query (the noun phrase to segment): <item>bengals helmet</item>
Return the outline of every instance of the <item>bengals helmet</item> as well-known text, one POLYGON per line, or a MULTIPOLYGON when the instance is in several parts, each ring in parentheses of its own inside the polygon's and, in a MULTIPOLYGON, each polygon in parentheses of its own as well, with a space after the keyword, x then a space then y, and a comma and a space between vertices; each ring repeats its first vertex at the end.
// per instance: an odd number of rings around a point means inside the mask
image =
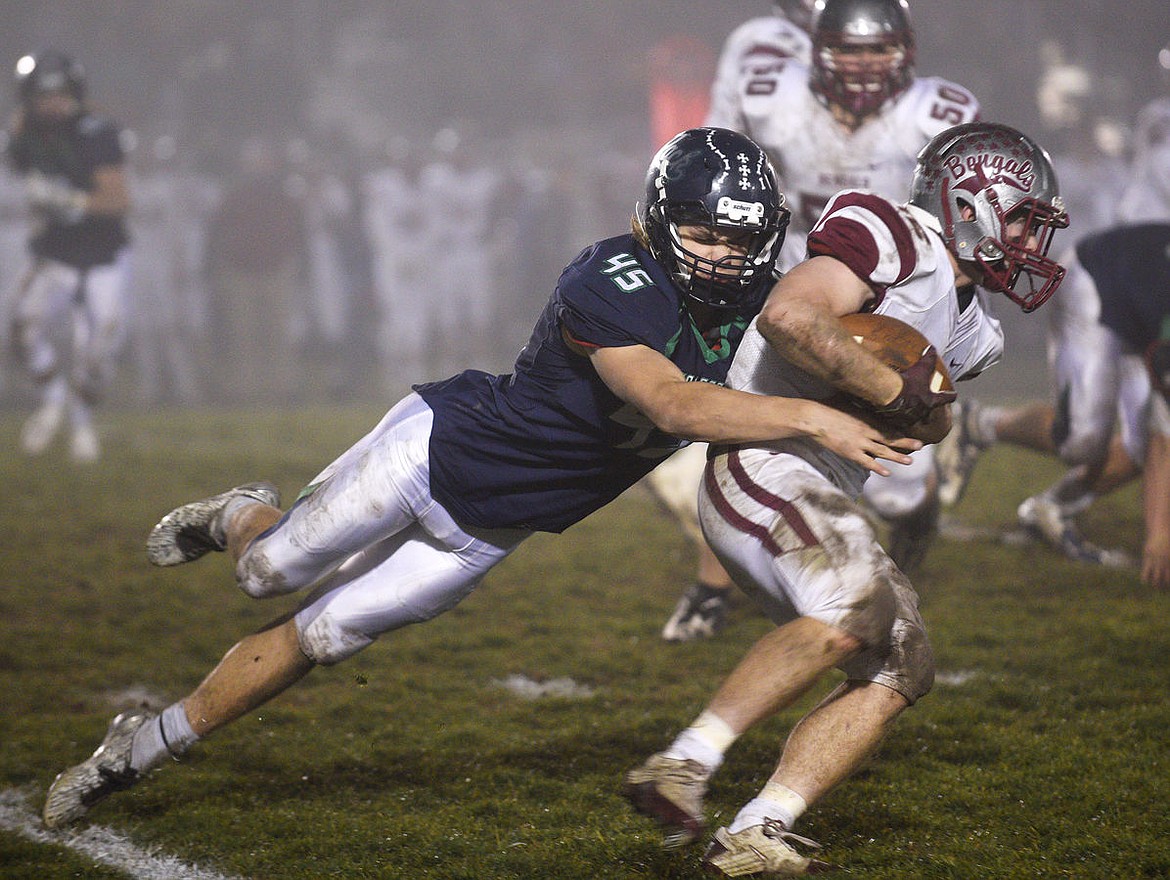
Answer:
POLYGON ((1055 231, 1069 224, 1050 157, 1035 141, 1010 126, 986 122, 973 122, 951 127, 933 138, 919 153, 911 187, 911 203, 933 215, 939 221, 944 241, 959 260, 979 264, 982 287, 1005 294, 1027 313, 1039 307, 1054 293, 1066 273, 1062 266, 1047 256, 1055 231), (1022 222, 1023 235, 1010 235, 1007 227, 1022 222))

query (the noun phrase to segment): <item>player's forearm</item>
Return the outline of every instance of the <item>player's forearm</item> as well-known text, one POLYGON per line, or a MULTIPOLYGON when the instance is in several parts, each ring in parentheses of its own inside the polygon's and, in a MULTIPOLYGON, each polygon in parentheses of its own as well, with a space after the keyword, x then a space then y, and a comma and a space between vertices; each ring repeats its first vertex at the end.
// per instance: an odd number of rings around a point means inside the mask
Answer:
POLYGON ((1150 436, 1143 477, 1143 499, 1146 540, 1147 545, 1154 543, 1170 544, 1170 436, 1155 433, 1150 436))
POLYGON ((785 359, 840 390, 876 405, 883 405, 893 400, 901 391, 902 381, 898 374, 856 343, 833 316, 815 308, 791 305, 761 315, 756 326, 772 347, 785 359))
POLYGON ((826 407, 808 400, 754 394, 705 383, 687 383, 677 398, 660 409, 652 417, 658 427, 669 434, 690 440, 729 444, 767 441, 819 434, 823 428, 816 415, 826 407))

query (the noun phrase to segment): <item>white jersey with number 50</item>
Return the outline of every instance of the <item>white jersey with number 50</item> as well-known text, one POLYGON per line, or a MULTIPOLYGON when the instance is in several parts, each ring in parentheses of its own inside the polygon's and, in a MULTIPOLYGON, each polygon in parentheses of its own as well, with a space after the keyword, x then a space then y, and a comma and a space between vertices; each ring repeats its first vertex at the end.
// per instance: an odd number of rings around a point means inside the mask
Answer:
POLYGON ((980 104, 971 92, 958 84, 937 77, 916 78, 905 92, 853 132, 841 125, 810 90, 810 68, 795 60, 752 66, 743 73, 740 84, 744 132, 762 146, 773 160, 793 216, 779 266, 785 271, 804 258, 805 238, 831 196, 842 189, 866 190, 899 201, 907 198, 918 152, 938 133, 954 125, 977 120, 980 104))

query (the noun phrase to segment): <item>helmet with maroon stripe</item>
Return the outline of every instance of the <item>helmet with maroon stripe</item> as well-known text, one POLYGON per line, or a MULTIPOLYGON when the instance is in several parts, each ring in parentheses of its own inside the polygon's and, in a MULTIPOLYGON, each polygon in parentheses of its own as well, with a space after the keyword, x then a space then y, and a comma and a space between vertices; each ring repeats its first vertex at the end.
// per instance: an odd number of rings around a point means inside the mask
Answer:
POLYGON ((812 65, 810 88, 825 106, 836 106, 856 117, 863 118, 875 114, 909 87, 912 81, 915 56, 915 37, 906 0, 816 0, 812 25, 812 65))
POLYGON ((1066 273, 1062 266, 1047 256, 1055 231, 1069 224, 1050 157, 1032 138, 1009 126, 987 122, 973 122, 951 127, 933 138, 919 154, 911 188, 911 203, 937 217, 945 243, 959 260, 977 264, 980 285, 1005 294, 1027 312, 1039 307, 1054 293, 1066 273))

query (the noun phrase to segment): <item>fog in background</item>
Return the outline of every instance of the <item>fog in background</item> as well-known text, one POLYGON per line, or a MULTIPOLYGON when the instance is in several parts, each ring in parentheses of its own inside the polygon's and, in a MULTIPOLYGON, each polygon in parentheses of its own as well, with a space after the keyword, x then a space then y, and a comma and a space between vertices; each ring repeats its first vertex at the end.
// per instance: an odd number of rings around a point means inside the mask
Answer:
MULTIPOLYGON (((767 2, 488 0, 86 0, 0 0, 0 66, 10 72, 20 54, 51 45, 85 64, 91 106, 129 129, 136 204, 131 333, 114 404, 392 400, 412 381, 442 376, 468 365, 506 371, 564 265, 590 240, 624 232, 656 140, 649 121, 652 83, 708 84, 722 40, 741 20, 770 11, 767 2), (225 266, 251 271, 269 254, 288 297, 245 308, 225 266), (439 164, 430 190, 405 186, 439 164), (267 365, 284 376, 262 380, 253 374, 267 365), (429 234, 404 245, 425 224, 429 234)), ((956 79, 980 97, 984 116, 1031 132, 1057 156, 1092 152, 1102 160, 1124 161, 1128 128, 1139 107, 1165 90, 1155 56, 1170 39, 1170 11, 1165 0, 910 1, 918 39, 918 73, 956 79)), ((993 394, 1043 393, 1043 312, 1026 318, 1005 300, 998 310, 1007 327, 1010 356, 994 373, 993 394)), ((0 281, 11 286, 23 253, 19 205, 11 191, 0 206, 0 281)), ((28 391, 9 363, 0 382, 0 404, 26 403, 28 391)), ((16 106, 10 75, 0 103, 16 106)))

